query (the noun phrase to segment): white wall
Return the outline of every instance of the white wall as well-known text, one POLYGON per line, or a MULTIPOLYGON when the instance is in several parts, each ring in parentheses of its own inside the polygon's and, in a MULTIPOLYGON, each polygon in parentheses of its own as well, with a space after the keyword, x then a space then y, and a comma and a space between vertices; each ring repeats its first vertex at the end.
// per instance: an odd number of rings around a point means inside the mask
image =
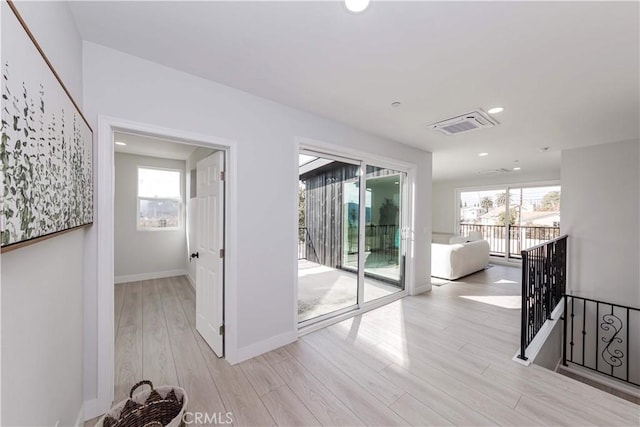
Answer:
POLYGON ((74 19, 66 2, 60 1, 18 1, 14 3, 41 47, 78 105, 82 107, 83 82, 82 75, 82 41, 76 27, 74 19))
MULTIPOLYGON (((431 153, 385 140, 332 121, 327 120, 218 84, 94 44, 84 42, 84 85, 86 110, 90 122, 95 123, 99 114, 165 127, 170 127, 232 140, 237 144, 237 237, 236 246, 238 255, 237 288, 237 306, 231 308, 237 318, 237 348, 229 351, 246 355, 295 336, 294 298, 296 250, 296 203, 297 165, 296 137, 305 137, 417 164, 415 241, 416 285, 429 290, 431 218, 431 153)), ((88 354, 86 376, 92 382, 85 392, 86 399, 96 396, 96 360, 88 354)), ((85 338, 92 343, 96 342, 96 329, 88 329, 85 338)), ((93 279, 87 283, 87 294, 96 295, 93 279)), ((95 259, 95 246, 89 250, 95 259)))
POLYGON ((82 265, 83 231, 76 231, 17 250, 2 255, 2 389, 2 425, 11 426, 23 425, 27 426, 54 425, 58 422, 65 426, 74 425, 82 406, 82 376, 83 324, 82 265))
POLYGON ((536 354, 532 363, 550 370, 554 371, 558 365, 558 363, 562 357, 563 347, 562 343, 563 333, 563 322, 558 315, 558 317, 552 317, 558 320, 551 325, 552 328, 538 353, 536 354))
POLYGON ((640 262, 640 161, 639 147, 640 141, 631 141, 562 151, 562 210, 561 233, 569 235, 569 260, 568 290, 577 295, 640 308, 640 272, 638 267, 640 262))
MULTIPOLYGON (((81 229, 4 254, 1 259, 2 303, 2 425, 74 425, 82 414, 83 314, 83 255, 85 230, 81 229)), ((82 106, 82 45, 67 4, 60 2, 15 2, 16 6, 77 103, 82 106)), ((6 43, 18 35, 7 34, 3 25, 1 42, 6 43)), ((11 15, 5 3, 1 3, 3 19, 11 15)))
POLYGON ((456 200, 456 189, 460 188, 499 185, 511 185, 531 183, 536 183, 548 181, 558 181, 560 178, 560 170, 550 170, 536 173, 511 173, 507 176, 500 175, 491 177, 481 176, 458 180, 438 181, 433 181, 433 205, 432 228, 434 233, 454 234, 455 228, 456 209, 458 208, 458 204, 456 200))
POLYGON ((169 276, 177 274, 184 274, 186 270, 186 237, 184 219, 178 230, 142 231, 137 229, 137 174, 138 166, 181 170, 181 189, 183 197, 183 210, 185 203, 185 161, 151 157, 121 153, 115 153, 115 201, 114 272, 116 283, 137 280, 142 280, 146 277, 158 277, 162 275, 169 276))

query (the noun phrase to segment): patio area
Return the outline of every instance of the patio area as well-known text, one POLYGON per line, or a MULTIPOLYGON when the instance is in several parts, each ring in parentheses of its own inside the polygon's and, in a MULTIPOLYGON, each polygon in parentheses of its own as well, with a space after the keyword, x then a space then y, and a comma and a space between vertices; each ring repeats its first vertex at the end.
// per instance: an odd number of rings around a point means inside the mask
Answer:
MULTIPOLYGON (((299 321, 307 320, 324 314, 355 305, 357 300, 357 272, 328 267, 302 258, 298 263, 298 309, 299 321)), ((392 294, 401 290, 401 288, 370 277, 365 277, 364 290, 364 301, 369 301, 392 294)), ((376 273, 382 275, 391 275, 390 267, 377 269, 376 273)))

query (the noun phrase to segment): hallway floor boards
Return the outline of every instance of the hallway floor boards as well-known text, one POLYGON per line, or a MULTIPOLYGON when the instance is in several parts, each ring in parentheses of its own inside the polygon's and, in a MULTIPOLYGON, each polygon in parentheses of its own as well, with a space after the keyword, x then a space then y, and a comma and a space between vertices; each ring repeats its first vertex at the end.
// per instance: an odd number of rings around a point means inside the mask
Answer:
POLYGON ((640 407, 569 378, 537 366, 525 367, 511 361, 519 343, 519 269, 495 266, 476 274, 433 288, 432 292, 400 300, 375 310, 301 337, 297 342, 234 366, 215 356, 195 330, 195 295, 187 279, 180 277, 116 285, 116 402, 125 398, 132 384, 143 378, 158 384, 178 384, 188 391, 190 412, 224 413, 231 411, 234 425, 330 425, 334 426, 375 425, 624 425, 639 426, 640 407))

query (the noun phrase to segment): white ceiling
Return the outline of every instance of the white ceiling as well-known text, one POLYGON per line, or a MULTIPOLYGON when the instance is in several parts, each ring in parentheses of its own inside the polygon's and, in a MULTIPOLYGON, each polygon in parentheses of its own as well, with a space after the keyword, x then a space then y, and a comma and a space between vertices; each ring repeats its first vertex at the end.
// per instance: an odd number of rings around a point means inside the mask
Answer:
POLYGON ((523 172, 559 169, 560 149, 639 138, 640 94, 640 11, 638 2, 374 2, 364 14, 347 14, 341 2, 70 2, 82 38, 363 129, 375 134, 434 152, 434 179, 469 178, 489 169, 512 168, 518 159, 523 172), (494 106, 505 106, 505 111, 495 116, 500 126, 456 136, 445 136, 429 129, 426 124, 480 108, 487 109, 494 106), (396 100, 403 104, 396 109, 389 105, 396 100), (478 152, 490 152, 489 156, 478 158, 478 152), (551 147, 542 153, 540 147, 551 147))
POLYGON ((133 134, 114 132, 114 142, 122 142, 126 144, 124 146, 116 144, 114 147, 116 152, 179 160, 187 160, 192 153, 196 150, 197 146, 177 142, 153 137, 149 137, 133 134))

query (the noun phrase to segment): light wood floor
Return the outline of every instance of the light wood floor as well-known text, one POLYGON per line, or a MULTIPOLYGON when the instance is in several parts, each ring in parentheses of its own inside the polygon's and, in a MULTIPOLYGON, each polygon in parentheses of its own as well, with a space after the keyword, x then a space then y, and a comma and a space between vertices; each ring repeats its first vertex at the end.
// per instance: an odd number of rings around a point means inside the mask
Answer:
POLYGON ((496 266, 472 276, 434 288, 432 292, 415 297, 408 297, 376 310, 307 335, 294 343, 235 366, 217 358, 194 330, 194 292, 184 277, 116 285, 116 401, 123 399, 131 385, 143 377, 159 384, 178 384, 188 391, 190 412, 231 412, 235 425, 320 425, 343 426, 366 425, 580 425, 640 425, 640 407, 569 378, 536 366, 524 367, 511 361, 519 342, 519 309, 510 308, 509 297, 519 295, 519 269, 496 266))

